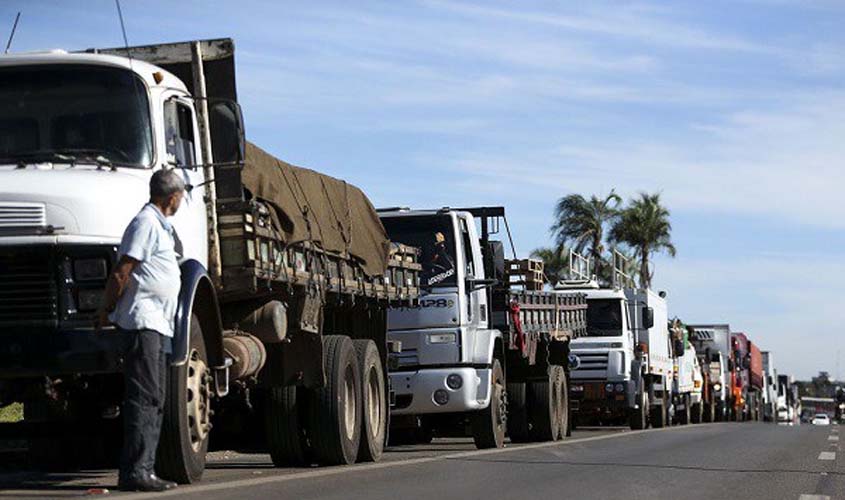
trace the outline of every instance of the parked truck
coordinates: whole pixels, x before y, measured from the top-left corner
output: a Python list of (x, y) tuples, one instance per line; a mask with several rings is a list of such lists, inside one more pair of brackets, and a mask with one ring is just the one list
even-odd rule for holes
[(732, 334), (735, 364), (735, 373), (733, 389), (734, 393), (734, 420), (760, 420), (762, 413), (763, 401), (763, 380), (762, 357), (759, 348), (749, 340), (746, 334), (739, 332)]
[(778, 378), (777, 371), (774, 367), (773, 356), (770, 351), (763, 351), (762, 353), (764, 391), (763, 392), (763, 401), (764, 407), (762, 416), (764, 421), (773, 422), (777, 422), (777, 414)]
[(673, 366), (672, 383), (673, 421), (679, 424), (700, 423), (703, 417), (702, 398), (702, 374), (695, 348), (689, 340), (687, 327), (676, 317), (668, 325), (671, 338)]
[(587, 296), (587, 335), (572, 341), (572, 353), (578, 358), (578, 366), (572, 371), (571, 400), (574, 422), (581, 425), (592, 422), (611, 423), (626, 422), (632, 429), (643, 429), (649, 426), (660, 427), (669, 425), (672, 384), (673, 363), (668, 327), (668, 317), (664, 295), (635, 287), (627, 275), (625, 262), (621, 255), (614, 251), (613, 274), (613, 287), (601, 288), (589, 272), (590, 262), (573, 252), (570, 258), (572, 279), (559, 284), (557, 288), (563, 292), (579, 291)]
[(692, 331), (691, 337), (704, 370), (708, 374), (707, 381), (708, 388), (705, 392), (704, 421), (723, 421), (728, 419), (733, 403), (732, 381), (733, 377), (733, 354), (729, 324), (698, 324), (688, 326)]
[(502, 206), (454, 209), (418, 210), (399, 208), (381, 210), (381, 219), (392, 240), (421, 248), (421, 286), (423, 293), (417, 307), (391, 308), (388, 319), (390, 338), (401, 345), (389, 374), (396, 395), (391, 432), (404, 440), (427, 441), (434, 435), (464, 435), (467, 428), (479, 448), (503, 447), (506, 432), (512, 441), (549, 441), (561, 438), (568, 433), (568, 373), (570, 341), (586, 333), (587, 304), (582, 293), (557, 294), (543, 290), (542, 261), (506, 259), (502, 241), (490, 238), (508, 226)]
[(390, 243), (375, 211), (361, 190), (341, 181), (279, 161), (246, 141), (236, 95), (233, 40), (222, 39), (128, 48), (0, 56), (0, 108), (0, 327), (0, 403), (23, 401), (25, 421), (5, 426), (5, 434), (30, 439), (30, 453), (42, 459), (63, 460), (98, 448), (94, 443), (119, 444), (122, 358), (129, 338), (109, 328), (96, 332), (92, 323), (125, 226), (148, 198), (148, 179), (158, 169), (178, 169), (189, 188), (182, 207), (172, 221), (181, 243), (181, 279), (157, 468), (162, 477), (185, 483), (201, 478), (210, 439), (234, 430), (236, 442), (269, 451), (275, 465), (342, 464), (380, 458), (387, 428), (389, 388), (385, 374), (388, 355), (387, 308), (416, 303), (419, 268), (414, 250)]

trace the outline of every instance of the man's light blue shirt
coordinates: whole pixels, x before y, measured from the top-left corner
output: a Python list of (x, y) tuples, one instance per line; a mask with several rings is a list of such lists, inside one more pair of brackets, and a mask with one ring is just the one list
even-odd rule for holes
[(126, 330), (150, 329), (172, 338), (178, 296), (181, 284), (180, 272), (176, 247), (176, 235), (171, 225), (162, 213), (155, 205), (148, 202), (130, 223), (124, 233), (118, 253), (118, 259), (125, 255), (139, 261), (132, 273), (123, 293), (110, 317), (111, 321)]

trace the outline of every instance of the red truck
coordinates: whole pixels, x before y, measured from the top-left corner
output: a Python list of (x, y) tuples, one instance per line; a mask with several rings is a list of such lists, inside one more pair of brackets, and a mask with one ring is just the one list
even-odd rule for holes
[(762, 354), (758, 347), (749, 340), (745, 333), (732, 333), (733, 363), (731, 377), (731, 385), (733, 400), (733, 406), (731, 414), (734, 420), (760, 420), (762, 414), (763, 394), (763, 373)]

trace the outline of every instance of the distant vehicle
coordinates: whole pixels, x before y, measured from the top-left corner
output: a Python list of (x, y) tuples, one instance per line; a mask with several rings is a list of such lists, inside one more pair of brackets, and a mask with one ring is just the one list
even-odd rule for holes
[(816, 414), (813, 418), (811, 422), (814, 425), (818, 425), (825, 426), (830, 425), (830, 419), (828, 415), (826, 414)]

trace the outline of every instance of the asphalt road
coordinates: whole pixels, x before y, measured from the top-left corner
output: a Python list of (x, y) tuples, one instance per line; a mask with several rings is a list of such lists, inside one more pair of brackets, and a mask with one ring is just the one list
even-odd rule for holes
[[(633, 432), (620, 429), (580, 430), (563, 442), (509, 446), (502, 450), (476, 451), (469, 440), (435, 440), (433, 444), (391, 449), (380, 463), (345, 467), (302, 469), (274, 469), (267, 456), (214, 452), (203, 482), (162, 494), (125, 494), (113, 491), (109, 495), (126, 499), (174, 496), (206, 500), (226, 498), (376, 500), (524, 498), (528, 495), (544, 498), (648, 499), (663, 498), (707, 499), (800, 499), (845, 498), (845, 472), (838, 439), (840, 427), (786, 426), (757, 423), (725, 423)], [(117, 478), (114, 471), (89, 471), (61, 474), (44, 474), (7, 468), (0, 475), (0, 498), (44, 498), (88, 496), (90, 488), (113, 488)]]

